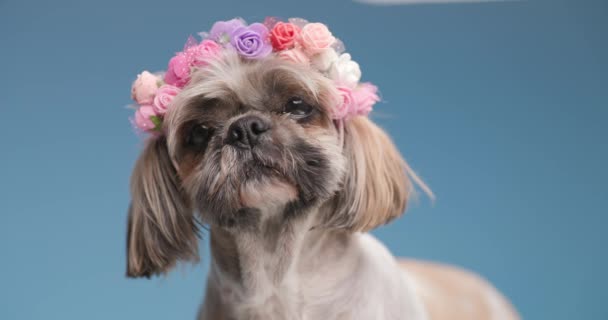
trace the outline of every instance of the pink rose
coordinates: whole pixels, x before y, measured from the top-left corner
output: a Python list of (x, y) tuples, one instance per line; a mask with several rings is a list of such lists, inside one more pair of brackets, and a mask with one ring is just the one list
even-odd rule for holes
[(164, 115), (169, 108), (171, 103), (177, 94), (181, 93), (181, 89), (171, 85), (163, 85), (157, 90), (156, 95), (153, 102), (154, 111), (159, 115)]
[(215, 59), (221, 54), (222, 48), (219, 44), (214, 41), (210, 40), (203, 40), (200, 44), (189, 49), (192, 51), (192, 64), (197, 67), (207, 66), (211, 60)]
[(293, 49), (281, 51), (277, 54), (280, 59), (298, 64), (308, 65), (310, 64), (310, 60), (306, 54), (302, 51), (299, 49), (295, 48)]
[(352, 112), (353, 108), (354, 100), (351, 89), (347, 87), (341, 86), (336, 87), (338, 95), (337, 102), (336, 106), (332, 109), (332, 113), (331, 115), (333, 119), (343, 119), (347, 117)]
[(157, 127), (157, 123), (159, 124), (159, 119), (152, 106), (150, 105), (141, 105), (135, 113), (135, 117), (134, 122), (135, 126), (139, 129), (147, 132), (154, 131)]
[(270, 40), (275, 51), (280, 51), (293, 48), (295, 44), (295, 41), (300, 34), (301, 30), (299, 27), (291, 23), (277, 22), (273, 27), (270, 33)]
[(305, 50), (309, 55), (313, 55), (322, 51), (328, 48), (335, 42), (335, 38), (325, 25), (321, 23), (307, 23), (302, 29), (298, 40)]
[(190, 73), (191, 61), (188, 57), (184, 52), (178, 52), (169, 62), (167, 70), (164, 79), (166, 83), (177, 87), (181, 87), (185, 86), (190, 79)]
[(136, 80), (133, 82), (131, 92), (132, 99), (139, 104), (148, 104), (152, 103), (155, 93), (158, 88), (160, 80), (157, 76), (147, 71), (143, 71), (142, 73), (138, 75)]
[(352, 93), (352, 96), (354, 100), (354, 108), (353, 113), (357, 115), (361, 115), (365, 116), (369, 114), (372, 110), (373, 105), (381, 100), (377, 94), (377, 87), (369, 82), (360, 84)]

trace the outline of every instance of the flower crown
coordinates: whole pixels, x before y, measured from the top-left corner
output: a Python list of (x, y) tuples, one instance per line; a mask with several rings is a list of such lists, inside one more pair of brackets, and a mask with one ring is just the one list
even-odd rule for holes
[(160, 131), (165, 113), (171, 108), (171, 102), (189, 82), (193, 70), (204, 68), (214, 59), (219, 59), (225, 50), (233, 50), (244, 59), (264, 59), (272, 55), (290, 62), (309, 66), (332, 80), (336, 87), (338, 96), (335, 104), (330, 111), (332, 118), (336, 120), (343, 120), (356, 115), (368, 115), (374, 104), (380, 100), (377, 94), (377, 87), (370, 83), (360, 83), (361, 73), (359, 66), (344, 49), (343, 43), (333, 35), (323, 23), (312, 23), (300, 18), (291, 18), (286, 22), (273, 18), (266, 18), (264, 22), (247, 25), (243, 19), (237, 18), (231, 20), (215, 22), (210, 31), (198, 33), (202, 39), (200, 43), (190, 36), (182, 52), (178, 52), (170, 59), (166, 73), (152, 73), (145, 71), (138, 75), (132, 86), (132, 98), (137, 104), (134, 118), (132, 122), (137, 129), (146, 132)]

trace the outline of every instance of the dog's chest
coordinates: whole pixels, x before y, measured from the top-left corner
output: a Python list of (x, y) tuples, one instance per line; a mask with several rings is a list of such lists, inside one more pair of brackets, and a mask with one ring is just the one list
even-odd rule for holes
[[(234, 262), (239, 266), (238, 278), (231, 278), (219, 270), (213, 273), (219, 278), (213, 279), (214, 290), (219, 296), (226, 319), (303, 320), (363, 320), (373, 319), (396, 320), (418, 320), (424, 318), (419, 316), (415, 302), (393, 258), (384, 247), (368, 235), (356, 235), (347, 241), (317, 239), (304, 245), (297, 236), (280, 237), (277, 245), (268, 250), (269, 245), (262, 245), (260, 239), (247, 234), (240, 234), (236, 242), (236, 250), (239, 259)], [(308, 254), (301, 248), (306, 248), (314, 254)]]
[(218, 288), (221, 296), (221, 300), (229, 302), (232, 316), (235, 320), (246, 319), (256, 320), (257, 319), (291, 319), (298, 320), (302, 319), (301, 297), (297, 285), (290, 279), (285, 278), (280, 284), (273, 283), (272, 276), (265, 272), (258, 272), (255, 277), (250, 277), (252, 274), (244, 274), (245, 277), (249, 277), (248, 282), (248, 286), (244, 287), (240, 284), (225, 282)]
[(222, 289), (224, 301), (231, 301), (231, 308), (234, 312), (234, 320), (246, 319), (251, 320), (257, 319), (280, 320), (288, 319), (293, 320), (332, 319), (357, 319), (352, 317), (347, 309), (342, 307), (347, 305), (347, 301), (341, 301), (332, 296), (332, 290), (322, 290), (326, 293), (321, 293), (318, 289), (325, 287), (328, 283), (318, 283), (314, 280), (306, 281), (287, 275), (281, 285), (275, 285), (269, 279), (257, 282), (255, 294), (247, 294), (240, 288), (225, 285)]

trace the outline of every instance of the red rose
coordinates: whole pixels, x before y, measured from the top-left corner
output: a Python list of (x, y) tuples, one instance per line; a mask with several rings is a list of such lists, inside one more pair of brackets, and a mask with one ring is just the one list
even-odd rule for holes
[(296, 38), (298, 37), (301, 31), (299, 27), (291, 23), (277, 22), (270, 32), (270, 40), (275, 51), (280, 51), (293, 48), (295, 43)]

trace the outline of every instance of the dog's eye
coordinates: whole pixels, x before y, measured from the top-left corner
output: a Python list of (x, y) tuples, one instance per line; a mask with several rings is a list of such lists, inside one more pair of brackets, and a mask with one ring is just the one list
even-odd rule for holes
[(206, 146), (212, 134), (213, 130), (207, 126), (202, 124), (197, 125), (193, 126), (187, 138), (187, 142), (189, 146), (194, 147), (198, 149), (204, 149)]
[(314, 108), (302, 99), (298, 97), (293, 97), (288, 100), (283, 109), (283, 113), (288, 113), (293, 117), (297, 119), (301, 119), (306, 117), (310, 115), (314, 110)]

